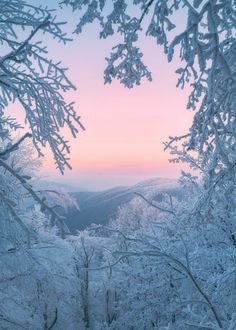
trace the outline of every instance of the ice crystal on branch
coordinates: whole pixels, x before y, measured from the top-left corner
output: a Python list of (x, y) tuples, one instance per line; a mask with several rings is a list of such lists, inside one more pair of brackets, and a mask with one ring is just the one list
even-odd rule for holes
[(52, 151), (58, 168), (63, 173), (65, 166), (69, 166), (68, 160), (69, 146), (68, 141), (61, 136), (60, 129), (65, 126), (69, 127), (71, 132), (74, 137), (78, 134), (78, 126), (82, 127), (80, 120), (73, 107), (73, 103), (67, 104), (63, 97), (62, 93), (66, 92), (75, 88), (66, 75), (66, 69), (61, 66), (60, 63), (54, 63), (47, 55), (47, 48), (37, 39), (40, 33), (47, 33), (60, 42), (65, 43), (69, 40), (61, 28), (62, 23), (56, 21), (52, 11), (28, 4), (24, 1), (9, 1), (1, 0), (0, 3), (1, 10), (0, 15), (0, 42), (5, 53), (0, 57), (0, 139), (9, 139), (11, 134), (10, 129), (18, 129), (19, 125), (11, 118), (4, 117), (5, 108), (11, 103), (18, 100), (24, 109), (26, 120), (30, 127), (34, 144), (39, 154), (42, 155), (41, 147), (49, 144)]

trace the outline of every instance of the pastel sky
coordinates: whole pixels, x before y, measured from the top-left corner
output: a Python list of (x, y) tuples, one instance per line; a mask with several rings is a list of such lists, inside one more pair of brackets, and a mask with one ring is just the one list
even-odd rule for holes
[[(94, 24), (86, 28), (83, 34), (79, 36), (73, 35), (74, 41), (65, 46), (59, 45), (52, 41), (49, 42), (49, 48), (50, 56), (57, 61), (62, 60), (64, 66), (69, 68), (68, 75), (77, 88), (76, 91), (67, 95), (69, 101), (74, 100), (76, 104), (76, 111), (81, 115), (86, 131), (81, 133), (75, 141), (66, 131), (71, 143), (71, 159), (72, 171), (67, 170), (63, 177), (56, 172), (52, 156), (48, 154), (42, 172), (48, 179), (76, 185), (81, 189), (102, 189), (118, 185), (124, 185), (134, 183), (140, 180), (152, 177), (177, 177), (180, 171), (180, 166), (173, 165), (168, 163), (169, 154), (163, 151), (162, 142), (167, 140), (169, 135), (184, 134), (190, 125), (192, 118), (192, 113), (186, 107), (188, 91), (176, 88), (177, 75), (175, 73), (177, 62), (168, 64), (161, 47), (157, 46), (154, 39), (142, 37), (139, 42), (144, 53), (144, 59), (152, 72), (154, 82), (143, 81), (142, 85), (131, 90), (125, 88), (115, 81), (110, 85), (103, 85), (103, 72), (105, 65), (105, 59), (114, 44), (114, 40), (103, 41), (98, 39), (98, 26)], [(76, 24), (76, 15), (72, 15), (67, 9), (58, 14), (69, 18), (68, 31), (72, 31)]]

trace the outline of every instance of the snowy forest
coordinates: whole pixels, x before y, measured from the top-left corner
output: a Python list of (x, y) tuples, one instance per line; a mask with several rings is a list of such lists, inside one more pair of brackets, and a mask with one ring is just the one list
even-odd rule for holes
[[(48, 1), (47, 7), (39, 6), (38, 1), (22, 0), (0, 0), (0, 201), (0, 330), (65, 330), (165, 330), (236, 330), (236, 0), (68, 0)], [(89, 225), (86, 229), (71, 233), (67, 223), (66, 210), (71, 207), (80, 208), (73, 195), (61, 190), (37, 187), (37, 174), (47, 146), (53, 155), (57, 171), (63, 173), (70, 166), (70, 142), (64, 136), (64, 128), (69, 129), (74, 139), (84, 130), (83, 121), (66, 95), (76, 88), (67, 76), (66, 63), (55, 63), (44, 40), (55, 39), (65, 50), (69, 42), (77, 41), (87, 24), (98, 24), (97, 38), (114, 40), (113, 47), (105, 59), (104, 84), (110, 84), (116, 79), (126, 88), (135, 88), (145, 80), (152, 81), (152, 74), (144, 60), (143, 51), (138, 45), (140, 35), (155, 39), (157, 47), (161, 47), (169, 62), (178, 57), (180, 66), (176, 68), (177, 87), (183, 89), (188, 85), (191, 90), (185, 106), (195, 114), (190, 128), (180, 136), (170, 136), (162, 146), (170, 155), (170, 162), (187, 165), (190, 170), (182, 172), (178, 182), (178, 192), (168, 189), (160, 193), (153, 189), (133, 191), (132, 198), (120, 207), (115, 216), (108, 221)], [(67, 23), (57, 19), (57, 10), (69, 10), (78, 20), (73, 19), (74, 41), (67, 36), (66, 29)], [(21, 123), (11, 111), (13, 102), (24, 115), (24, 119)], [(186, 26), (178, 26), (177, 15), (185, 16)]]

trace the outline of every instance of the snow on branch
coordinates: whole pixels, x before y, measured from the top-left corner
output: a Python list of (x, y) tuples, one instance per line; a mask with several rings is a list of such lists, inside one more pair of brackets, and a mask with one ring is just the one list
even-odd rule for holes
[(60, 234), (62, 238), (65, 238), (66, 232), (68, 233), (68, 229), (66, 225), (64, 223), (64, 217), (63, 217), (57, 213), (54, 209), (54, 207), (49, 206), (45, 201), (45, 199), (40, 197), (34, 190), (31, 185), (27, 182), (28, 178), (28, 177), (25, 176), (18, 173), (10, 166), (4, 161), (0, 158), (0, 166), (2, 167), (14, 177), (19, 181), (24, 188), (41, 207), (42, 211), (47, 213), (50, 214), (52, 226), (56, 220), (60, 230)]
[(39, 154), (43, 155), (42, 148), (48, 144), (52, 150), (58, 169), (63, 173), (66, 166), (70, 168), (68, 155), (70, 151), (69, 143), (61, 134), (62, 127), (68, 127), (71, 132), (73, 137), (77, 136), (79, 128), (83, 130), (84, 128), (80, 121), (80, 117), (76, 114), (73, 104), (65, 101), (63, 93), (75, 88), (66, 75), (66, 69), (60, 66), (60, 63), (55, 63), (47, 57), (47, 49), (41, 42), (35, 39), (40, 37), (40, 33), (48, 33), (53, 37), (64, 43), (71, 41), (61, 29), (62, 22), (56, 22), (55, 17), (52, 16), (52, 11), (28, 4), (23, 1), (6, 1), (2, 0), (0, 4), (2, 8), (0, 15), (1, 32), (0, 33), (0, 42), (8, 51), (0, 57), (0, 138), (3, 140), (10, 139), (11, 129), (18, 129), (18, 124), (12, 119), (4, 117), (5, 108), (11, 103), (18, 100), (25, 111), (25, 117), (31, 131), (33, 142)]

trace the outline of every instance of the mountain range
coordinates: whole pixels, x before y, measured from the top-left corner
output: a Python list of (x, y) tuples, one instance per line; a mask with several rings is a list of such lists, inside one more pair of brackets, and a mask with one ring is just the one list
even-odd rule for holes
[(133, 199), (136, 192), (146, 196), (151, 193), (153, 195), (157, 197), (161, 192), (170, 192), (175, 195), (179, 193), (179, 187), (176, 179), (155, 178), (140, 182), (132, 186), (117, 187), (103, 191), (96, 192), (92, 191), (88, 192), (83, 191), (70, 193), (77, 202), (80, 208), (79, 212), (76, 208), (70, 208), (67, 212), (66, 216), (67, 220), (66, 223), (73, 234), (78, 230), (82, 230), (91, 225), (92, 223), (105, 225), (109, 220), (115, 216), (119, 208)]

